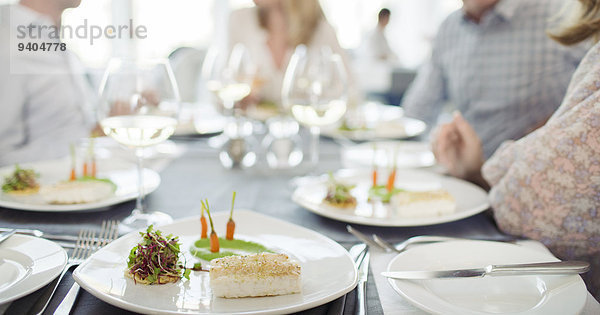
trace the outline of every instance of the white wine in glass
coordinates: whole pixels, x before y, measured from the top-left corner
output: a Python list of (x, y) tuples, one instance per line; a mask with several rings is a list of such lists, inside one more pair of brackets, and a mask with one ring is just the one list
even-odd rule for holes
[(256, 73), (256, 69), (252, 61), (246, 48), (241, 44), (236, 44), (229, 53), (224, 53), (216, 47), (211, 48), (208, 52), (202, 68), (202, 75), (207, 84), (207, 88), (217, 96), (222, 103), (227, 115), (234, 115), (234, 104), (243, 99), (251, 93), (252, 86)]
[(177, 125), (180, 102), (178, 89), (169, 63), (165, 60), (134, 60), (112, 59), (101, 83), (100, 94), (101, 100), (97, 113), (98, 119), (105, 134), (111, 137), (119, 143), (135, 150), (137, 158), (138, 188), (136, 207), (129, 216), (122, 221), (120, 228), (121, 232), (125, 232), (142, 228), (152, 224), (160, 224), (172, 222), (172, 218), (167, 214), (160, 212), (146, 212), (143, 203), (144, 194), (143, 167), (143, 149), (163, 142), (173, 134)]
[(252, 60), (246, 47), (238, 43), (232, 47), (230, 51), (225, 51), (216, 47), (209, 49), (202, 68), (202, 75), (207, 84), (207, 88), (217, 97), (222, 105), (224, 115), (231, 116), (219, 140), (222, 150), (219, 155), (222, 165), (228, 168), (241, 166), (250, 167), (256, 163), (256, 154), (253, 149), (256, 146), (252, 137), (252, 123), (241, 116), (240, 109), (235, 105), (250, 94), (256, 75), (256, 67)]
[(346, 111), (348, 94), (347, 87), (347, 75), (341, 57), (334, 53), (327, 47), (309, 50), (305, 46), (301, 45), (296, 48), (289, 62), (284, 78), (282, 90), (282, 98), (283, 104), (297, 121), (303, 125), (309, 127), (312, 135), (311, 146), (311, 163), (313, 167), (317, 166), (319, 158), (319, 147), (320, 127), (333, 124), (343, 117)]

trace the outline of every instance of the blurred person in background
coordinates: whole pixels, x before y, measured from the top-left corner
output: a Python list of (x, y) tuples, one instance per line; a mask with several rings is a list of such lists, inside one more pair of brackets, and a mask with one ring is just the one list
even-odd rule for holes
[[(0, 165), (5, 165), (64, 156), (68, 154), (69, 143), (88, 135), (93, 126), (89, 104), (92, 93), (77, 59), (67, 50), (42, 50), (17, 52), (17, 44), (40, 43), (45, 42), (60, 43), (55, 34), (49, 34), (61, 26), (61, 15), (65, 9), (78, 7), (81, 0), (21, 0), (18, 4), (8, 5), (0, 7), (0, 85)], [(18, 38), (17, 27), (26, 27), (28, 35), (24, 38)]]
[(578, 67), (571, 80), (561, 105), (548, 121), (540, 128), (517, 141), (506, 141), (485, 164), (482, 140), (475, 129), (457, 112), (453, 122), (441, 126), (433, 148), (438, 161), (449, 169), (451, 174), (490, 187), (489, 199), (499, 228), (507, 233), (539, 240), (561, 259), (576, 259), (591, 262), (592, 270), (583, 276), (596, 299), (600, 299), (600, 42), (600, 0), (579, 0), (580, 7), (575, 19), (561, 29), (550, 33), (552, 38), (565, 45), (575, 45), (591, 38), (596, 41)]
[[(283, 78), (290, 58), (296, 46), (303, 44), (309, 48), (330, 47), (333, 52), (340, 55), (344, 62), (350, 86), (353, 82), (347, 56), (340, 46), (333, 28), (327, 21), (318, 0), (254, 0), (255, 7), (241, 9), (231, 12), (229, 28), (229, 40), (231, 48), (239, 42), (246, 47), (258, 70), (258, 83), (249, 98), (244, 101), (252, 103), (271, 103), (279, 106), (281, 102), (281, 91)], [(349, 91), (355, 90), (349, 87)]]
[(386, 36), (385, 33), (386, 28), (390, 21), (391, 11), (386, 8), (382, 8), (378, 14), (378, 22), (376, 27), (366, 35), (361, 48), (361, 53), (365, 58), (374, 59), (378, 61), (396, 61), (399, 59), (391, 49)]
[(545, 31), (553, 26), (553, 18), (566, 3), (562, 0), (463, 0), (463, 8), (450, 15), (441, 25), (433, 45), (431, 58), (420, 70), (415, 80), (405, 95), (402, 104), (407, 116), (421, 119), (434, 126), (444, 106), (461, 111), (467, 121), (471, 123), (483, 142), (484, 156), (489, 157), (504, 140), (520, 138), (543, 124), (558, 107), (572, 74), (589, 46), (564, 47), (547, 37)]

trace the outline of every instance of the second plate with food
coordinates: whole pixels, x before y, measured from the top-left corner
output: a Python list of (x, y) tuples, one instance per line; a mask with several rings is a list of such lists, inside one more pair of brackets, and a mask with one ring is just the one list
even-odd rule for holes
[[(372, 174), (366, 170), (347, 169), (336, 172), (334, 176), (336, 181), (350, 188), (350, 193), (356, 200), (355, 205), (350, 204), (343, 207), (334, 206), (324, 200), (327, 195), (331, 180), (326, 175), (301, 181), (292, 196), (292, 200), (301, 206), (319, 215), (344, 222), (375, 226), (420, 226), (437, 224), (459, 220), (479, 213), (489, 208), (487, 193), (479, 187), (466, 181), (429, 172), (416, 170), (397, 170), (394, 187), (396, 191), (409, 192), (403, 195), (395, 204), (401, 203), (403, 208), (407, 210), (408, 215), (388, 203), (370, 197), (370, 190), (372, 183)], [(414, 201), (433, 201), (419, 214), (418, 204), (410, 205)], [(380, 183), (387, 179), (387, 174), (380, 173), (379, 178)], [(417, 192), (413, 196), (410, 192)], [(425, 200), (429, 198), (434, 200)]]
[(347, 167), (365, 167), (370, 168), (374, 164), (380, 167), (391, 167), (393, 164), (393, 157), (397, 158), (395, 162), (398, 168), (420, 168), (434, 166), (436, 161), (431, 149), (430, 144), (425, 142), (407, 141), (379, 141), (377, 142), (368, 142), (342, 148), (341, 152), (343, 165)]
[(356, 109), (348, 112), (344, 120), (339, 124), (321, 128), (322, 135), (327, 137), (348, 139), (354, 141), (365, 141), (386, 140), (403, 139), (417, 136), (422, 134), (426, 129), (426, 124), (421, 120), (405, 117), (402, 108), (397, 106), (368, 102)]
[[(129, 163), (103, 160), (99, 162), (98, 178), (109, 179), (114, 185), (114, 191), (105, 198), (92, 202), (72, 204), (53, 204), (44, 199), (40, 193), (25, 195), (14, 194), (0, 191), (0, 207), (30, 211), (55, 212), (86, 211), (99, 209), (137, 198), (138, 193), (137, 182), (137, 170)], [(20, 169), (31, 169), (39, 176), (37, 179), (41, 189), (69, 179), (70, 163), (67, 159), (61, 159), (30, 163), (19, 164)], [(160, 184), (160, 175), (151, 169), (145, 169), (143, 174), (144, 182), (144, 191), (148, 194), (154, 191)], [(2, 180), (14, 172), (16, 166), (0, 167), (0, 179)]]
[[(275, 252), (286, 254), (299, 263), (301, 270), (301, 293), (277, 296), (242, 298), (221, 298), (213, 296), (208, 273), (203, 271), (192, 271), (189, 279), (161, 285), (142, 285), (125, 276), (127, 261), (131, 248), (140, 242), (140, 235), (135, 231), (111, 243), (97, 252), (75, 270), (74, 278), (84, 289), (105, 302), (133, 312), (159, 314), (277, 314), (297, 312), (327, 303), (343, 295), (353, 289), (357, 282), (357, 273), (354, 262), (347, 251), (334, 241), (318, 233), (296, 225), (250, 211), (236, 210), (234, 216), (236, 227), (236, 238), (261, 244)], [(171, 233), (179, 238), (186, 263), (189, 267), (199, 260), (189, 254), (190, 247), (200, 238), (201, 225), (198, 216), (178, 221), (168, 225), (157, 227), (164, 235)], [(218, 234), (223, 236), (229, 216), (229, 211), (213, 213), (213, 222)]]

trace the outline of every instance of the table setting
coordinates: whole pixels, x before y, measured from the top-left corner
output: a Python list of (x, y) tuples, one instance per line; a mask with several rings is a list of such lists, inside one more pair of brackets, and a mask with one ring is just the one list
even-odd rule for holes
[[(600, 304), (589, 294), (580, 275), (589, 269), (587, 262), (559, 261), (540, 242), (514, 238), (500, 232), (491, 214), (487, 192), (475, 184), (439, 173), (429, 145), (417, 137), (427, 129), (423, 122), (404, 117), (401, 109), (389, 105), (366, 103), (364, 124), (353, 121), (355, 113), (347, 114), (348, 92), (340, 57), (327, 51), (311, 52), (301, 47), (295, 50), (283, 83), (283, 113), (262, 123), (246, 116), (237, 105), (252, 89), (243, 48), (236, 47), (216, 71), (217, 61), (208, 59), (206, 74), (220, 110), (218, 128), (199, 132), (203, 120), (191, 113), (195, 132), (181, 128), (176, 138), (180, 107), (178, 91), (168, 62), (141, 63), (118, 59), (111, 62), (102, 82), (98, 122), (108, 138), (100, 139), (97, 149), (89, 139), (62, 159), (1, 167), (0, 176), (5, 180), (0, 202), (0, 272), (0, 314), (97, 314), (110, 313), (179, 314), (423, 314), (478, 314), (501, 313), (538, 314), (597, 314)], [(154, 158), (149, 169), (144, 164)]]

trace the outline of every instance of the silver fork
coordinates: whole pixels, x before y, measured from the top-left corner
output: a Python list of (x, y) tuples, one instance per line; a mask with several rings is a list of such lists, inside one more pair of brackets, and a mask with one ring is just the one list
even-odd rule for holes
[(33, 305), (28, 314), (34, 314), (39, 315), (44, 312), (57, 289), (58, 285), (68, 270), (73, 267), (77, 265), (82, 261), (89, 243), (89, 239), (94, 236), (95, 232), (89, 230), (85, 230), (81, 229), (79, 233), (75, 246), (71, 255), (68, 259), (67, 263), (64, 268), (59, 277), (55, 281), (52, 288), (47, 290), (45, 294)]
[[(456, 240), (470, 240), (491, 241), (500, 242), (515, 243), (520, 240), (524, 240), (524, 238), (514, 237), (510, 236), (506, 237), (506, 236), (501, 239), (487, 239), (465, 238), (456, 237), (436, 236), (427, 235), (417, 236), (411, 237), (400, 243), (393, 245), (383, 239), (376, 234), (372, 234), (372, 239), (379, 247), (387, 252), (392, 252), (401, 253), (407, 249), (410, 245), (427, 244), (441, 242), (451, 241)], [(360, 233), (365, 237), (367, 237), (360, 232), (355, 230), (355, 232)]]
[(423, 244), (433, 243), (454, 240), (464, 240), (464, 238), (449, 237), (441, 236), (418, 236), (412, 237), (394, 246), (381, 238), (375, 234), (372, 235), (372, 239), (368, 237), (368, 236), (349, 225), (347, 225), (347, 230), (370, 247), (374, 248), (378, 248), (383, 250), (387, 252), (395, 252), (400, 253), (406, 250), (410, 245)]
[[(76, 264), (78, 265), (82, 263), (93, 253), (99, 249), (103, 247), (118, 237), (118, 221), (103, 221), (101, 231), (94, 245), (90, 245), (87, 249), (83, 259), (82, 259)], [(65, 315), (69, 314), (75, 302), (80, 289), (80, 286), (75, 282), (72, 286), (63, 300), (57, 308), (53, 314)], [(92, 236), (91, 240), (94, 240), (94, 237)]]
[(377, 235), (373, 233), (372, 237), (374, 241), (379, 247), (383, 249), (387, 252), (393, 252), (400, 253), (406, 250), (409, 246), (417, 244), (425, 244), (455, 240), (464, 240), (464, 238), (460, 238), (439, 236), (427, 236), (429, 235), (422, 236), (418, 236), (412, 237), (394, 246)]

